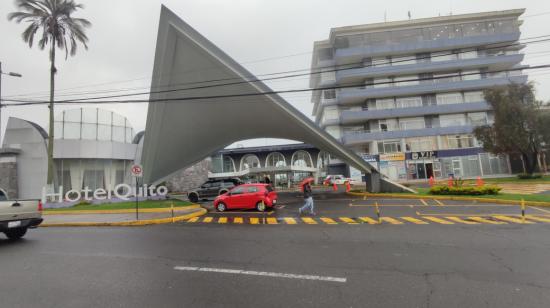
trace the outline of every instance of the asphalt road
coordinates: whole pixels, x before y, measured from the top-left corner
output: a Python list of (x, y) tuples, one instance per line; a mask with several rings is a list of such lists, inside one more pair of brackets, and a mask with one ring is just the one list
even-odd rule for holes
[[(180, 223), (173, 225), (123, 228), (43, 228), (30, 231), (24, 240), (13, 243), (0, 238), (0, 307), (334, 307), (550, 307), (550, 224), (518, 225), (380, 225), (376, 226), (348, 225), (233, 225)], [(327, 277), (338, 278), (340, 281), (325, 281)], [(245, 273), (227, 270), (249, 270)], [(175, 270), (179, 266), (189, 270)]]

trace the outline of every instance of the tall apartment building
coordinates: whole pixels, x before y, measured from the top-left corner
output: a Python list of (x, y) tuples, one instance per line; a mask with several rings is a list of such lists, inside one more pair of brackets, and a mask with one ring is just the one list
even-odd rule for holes
[(450, 177), (469, 177), (510, 174), (510, 158), (485, 153), (472, 133), (475, 126), (493, 122), (493, 113), (483, 94), (484, 89), (511, 83), (527, 83), (527, 76), (521, 72), (524, 55), (520, 52), (525, 46), (519, 43), (521, 22), (518, 18), (525, 9), (503, 11), (447, 16), (333, 28), (328, 39), (315, 42), (312, 63), (312, 71), (321, 73), (311, 75), (310, 86), (315, 88), (337, 87), (314, 92), (312, 98), (315, 121), (330, 134), (360, 154), (390, 178), (399, 180)]

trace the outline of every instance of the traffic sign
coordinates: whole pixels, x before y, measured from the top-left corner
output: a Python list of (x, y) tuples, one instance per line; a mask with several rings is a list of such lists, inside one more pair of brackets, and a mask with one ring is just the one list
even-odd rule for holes
[(134, 164), (133, 166), (132, 164), (131, 170), (132, 176), (137, 177), (142, 177), (143, 175), (143, 169), (141, 165), (139, 164)]

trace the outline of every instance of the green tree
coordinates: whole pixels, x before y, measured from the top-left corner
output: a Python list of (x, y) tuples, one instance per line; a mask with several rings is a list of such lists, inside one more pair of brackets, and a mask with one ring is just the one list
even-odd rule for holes
[(35, 39), (35, 35), (41, 30), (41, 34), (39, 34), (38, 47), (42, 50), (49, 45), (50, 73), (50, 92), (49, 115), (48, 158), (48, 164), (47, 183), (51, 185), (53, 182), (54, 166), (53, 162), (54, 130), (54, 103), (55, 75), (57, 71), (55, 66), (56, 54), (56, 47), (65, 51), (65, 60), (69, 55), (74, 56), (77, 50), (77, 43), (79, 42), (87, 49), (88, 38), (85, 33), (85, 28), (90, 27), (91, 23), (87, 20), (82, 18), (75, 18), (71, 16), (79, 9), (84, 9), (83, 5), (75, 3), (73, 0), (16, 0), (15, 4), (18, 10), (17, 12), (13, 12), (8, 15), (8, 20), (14, 20), (18, 23), (24, 21), (29, 24), (22, 34), (22, 38), (32, 48)]
[(534, 173), (537, 165), (539, 155), (549, 140), (547, 116), (541, 109), (541, 102), (535, 99), (533, 84), (511, 84), (509, 85), (484, 91), (486, 101), (491, 105), (494, 112), (494, 124), (477, 127), (474, 131), (476, 138), (483, 144), (483, 148), (487, 151), (496, 154), (520, 155), (524, 162), (526, 171), (529, 175)]

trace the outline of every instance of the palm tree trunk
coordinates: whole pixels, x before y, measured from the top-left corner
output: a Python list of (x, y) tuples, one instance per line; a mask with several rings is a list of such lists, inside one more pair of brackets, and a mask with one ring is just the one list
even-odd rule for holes
[(47, 151), (48, 157), (48, 162), (47, 183), (51, 190), (53, 189), (54, 169), (53, 153), (54, 141), (54, 100), (55, 78), (56, 69), (55, 66), (55, 53), (56, 43), (55, 38), (52, 38), (50, 57), (51, 66), (50, 71), (50, 93), (49, 116), (49, 122), (48, 143), (48, 147)]

